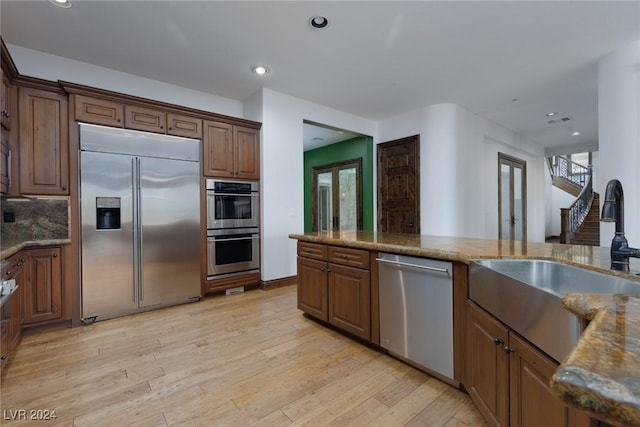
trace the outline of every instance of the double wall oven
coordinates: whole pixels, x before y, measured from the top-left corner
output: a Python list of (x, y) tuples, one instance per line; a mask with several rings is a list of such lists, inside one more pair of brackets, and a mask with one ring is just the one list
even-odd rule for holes
[(207, 279), (212, 280), (236, 274), (241, 274), (259, 271), (259, 203), (258, 182), (215, 179), (206, 179), (207, 207)]

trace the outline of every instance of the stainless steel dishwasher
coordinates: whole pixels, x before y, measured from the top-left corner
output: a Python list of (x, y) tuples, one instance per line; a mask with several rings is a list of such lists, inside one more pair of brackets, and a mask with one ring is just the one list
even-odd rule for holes
[(453, 368), (453, 293), (452, 266), (451, 262), (392, 254), (380, 253), (378, 258), (379, 278), (380, 342), (382, 347), (388, 350), (391, 354), (416, 366), (451, 384), (455, 384)]

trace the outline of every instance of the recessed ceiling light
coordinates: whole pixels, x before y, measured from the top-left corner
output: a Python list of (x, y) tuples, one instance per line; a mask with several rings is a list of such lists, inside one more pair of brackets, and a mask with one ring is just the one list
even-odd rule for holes
[(546, 113), (547, 118), (548, 117), (552, 117), (557, 115), (560, 113), (554, 112), (548, 112), (550, 113)]
[(267, 74), (269, 71), (267, 67), (263, 66), (256, 66), (252, 68), (252, 70), (255, 74), (262, 75)]
[(59, 7), (64, 8), (70, 8), (72, 5), (70, 1), (71, 0), (49, 0), (51, 3)]
[(324, 28), (328, 26), (329, 22), (327, 18), (323, 16), (315, 16), (310, 18), (310, 24), (313, 28), (317, 29), (321, 29)]
[(578, 131), (575, 131), (570, 135), (575, 136), (579, 136), (582, 134)]

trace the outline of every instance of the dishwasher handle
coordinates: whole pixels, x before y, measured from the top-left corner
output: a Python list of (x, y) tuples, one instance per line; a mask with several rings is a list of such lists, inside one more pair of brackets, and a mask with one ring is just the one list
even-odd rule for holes
[(379, 262), (395, 265), (398, 266), (403, 266), (410, 267), (427, 270), (432, 271), (441, 272), (450, 275), (449, 269), (435, 267), (425, 266), (397, 261), (392, 261), (382, 258), (375, 258)]

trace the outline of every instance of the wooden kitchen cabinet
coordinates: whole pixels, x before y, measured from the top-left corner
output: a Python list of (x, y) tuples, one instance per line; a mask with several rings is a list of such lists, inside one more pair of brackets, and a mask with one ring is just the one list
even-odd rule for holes
[(25, 286), (24, 324), (27, 326), (44, 322), (61, 320), (63, 311), (62, 272), (61, 247), (49, 247), (47, 248), (31, 249), (24, 251), (26, 255), (26, 267), (24, 280)]
[(9, 141), (8, 131), (7, 132), (4, 128), (0, 133), (0, 193), (5, 194), (9, 191), (11, 176), (10, 178), (11, 168), (11, 149)]
[(69, 195), (69, 155), (67, 98), (65, 94), (26, 87), (20, 87), (18, 92), (19, 100), (19, 186), (21, 194), (52, 195)]
[(0, 193), (5, 194), (12, 193), (17, 193), (17, 189), (14, 190), (12, 181), (13, 155), (11, 139), (12, 139), (12, 132), (15, 132), (15, 126), (12, 131), (12, 120), (17, 110), (16, 99), (16, 88), (12, 86), (6, 74), (0, 69), (2, 79), (2, 89), (0, 93), (2, 97), (0, 101), (0, 116), (1, 120), (0, 133)]
[(129, 129), (160, 133), (166, 133), (166, 113), (162, 111), (153, 109), (136, 106), (125, 105), (124, 107), (125, 121), (124, 126)]
[(24, 288), (22, 271), (25, 261), (22, 251), (8, 258), (8, 267), (4, 270), (3, 280), (7, 280), (11, 279), (15, 280), (16, 288), (7, 298), (0, 310), (0, 326), (1, 330), (0, 335), (0, 367), (4, 372), (4, 366), (10, 359), (21, 339), (24, 316), (23, 305)]
[(80, 122), (96, 124), (114, 127), (124, 127), (129, 129), (159, 133), (196, 139), (202, 139), (202, 119), (185, 115), (162, 111), (164, 110), (135, 105), (131, 105), (104, 99), (89, 97), (84, 95), (74, 94), (75, 120)]
[(89, 123), (115, 127), (123, 127), (124, 123), (124, 108), (123, 104), (107, 100), (89, 97), (82, 95), (74, 95), (75, 115), (75, 120), (79, 122)]
[(13, 114), (12, 109), (10, 104), (11, 94), (11, 84), (8, 78), (0, 68), (0, 75), (2, 83), (2, 90), (0, 93), (0, 124), (3, 129), (9, 130), (11, 129)]
[(298, 242), (298, 308), (314, 317), (327, 322), (343, 330), (366, 340), (371, 340), (371, 286), (369, 264), (369, 251), (323, 245), (305, 242)]
[(256, 129), (232, 125), (227, 123), (210, 121), (205, 121), (203, 135), (203, 172), (205, 176), (224, 178), (233, 178), (258, 180), (260, 176), (259, 169), (259, 131)]
[(599, 425), (585, 413), (569, 407), (551, 393), (549, 386), (550, 379), (559, 365), (554, 361), (474, 303), (468, 300), (467, 309), (468, 322), (467, 335), (468, 343), (467, 354), (469, 370), (465, 386), (475, 404), (487, 423), (491, 426), (531, 427), (546, 426), (573, 427), (594, 427)]

